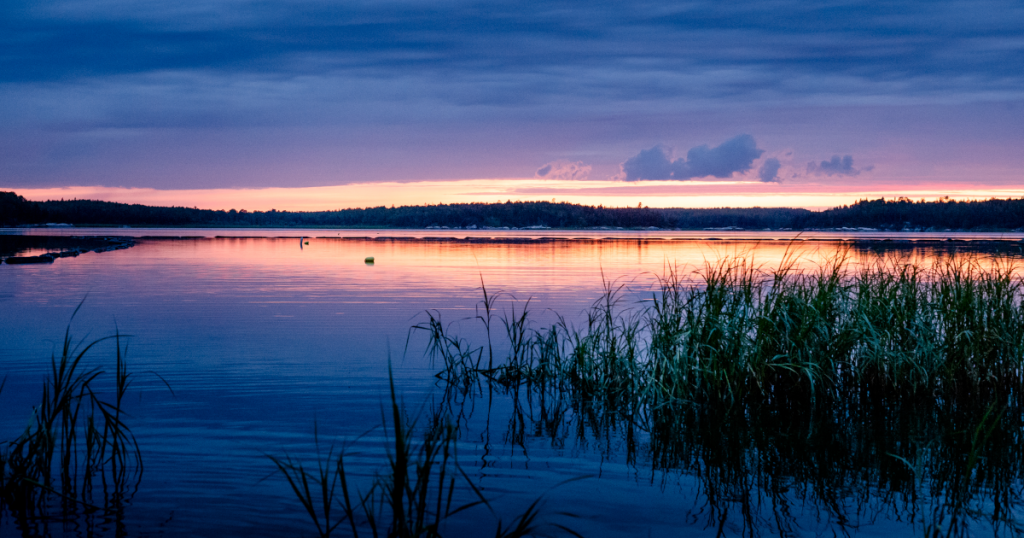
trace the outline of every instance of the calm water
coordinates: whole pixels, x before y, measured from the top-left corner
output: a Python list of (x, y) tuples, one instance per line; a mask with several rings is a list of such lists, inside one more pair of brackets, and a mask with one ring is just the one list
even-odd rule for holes
[[(141, 444), (146, 473), (124, 519), (128, 535), (264, 536), (315, 535), (312, 527), (266, 454), (310, 455), (315, 422), (322, 439), (350, 447), (356, 472), (368, 477), (382, 461), (381, 406), (387, 402), (387, 364), (391, 359), (398, 389), (410, 412), (444, 402), (433, 375), (436, 370), (424, 355), (425, 339), (409, 330), (429, 308), (455, 323), (475, 315), (483, 281), (490, 293), (502, 292), (501, 309), (527, 300), (537, 322), (553, 322), (556, 311), (575, 320), (601, 293), (606, 281), (624, 285), (624, 301), (634, 303), (650, 296), (651, 287), (669, 263), (691, 269), (722, 256), (743, 255), (771, 267), (793, 253), (802, 266), (811, 267), (857, 238), (879, 238), (874, 234), (802, 234), (735, 232), (402, 232), (302, 230), (116, 230), (95, 230), (95, 234), (138, 236), (135, 248), (57, 260), (53, 265), (0, 265), (0, 366), (7, 380), (1, 398), (0, 439), (12, 439), (24, 428), (50, 359), (77, 305), (83, 304), (70, 329), (77, 340), (88, 340), (118, 332), (130, 335), (129, 360), (134, 377), (129, 422)], [(544, 492), (549, 512), (570, 511), (578, 517), (559, 521), (588, 536), (700, 536), (758, 534), (828, 535), (847, 533), (866, 536), (921, 532), (920, 522), (880, 496), (864, 498), (859, 491), (836, 491), (832, 509), (796, 483), (775, 498), (764, 492), (724, 507), (711, 503), (700, 469), (664, 469), (643, 453), (650, 440), (591, 422), (577, 410), (563, 408), (558, 421), (541, 420), (541, 402), (519, 402), (499, 393), (459, 401), (463, 422), (459, 458), (466, 471), (509, 516)], [(951, 248), (969, 249), (980, 240), (1004, 240), (1002, 252), (1020, 257), (1019, 236), (957, 236), (973, 242), (856, 244), (850, 255), (854, 263), (869, 263), (881, 252), (927, 261), (949, 255)], [(453, 534), (494, 524), (484, 510), (467, 516)], [(110, 344), (89, 353), (94, 364), (109, 364), (114, 355)], [(55, 535), (88, 535), (90, 528), (50, 528)], [(895, 239), (944, 239), (947, 235), (912, 234)], [(0, 522), (0, 534), (17, 533), (9, 519)], [(83, 230), (38, 230), (31, 233), (83, 234)], [(460, 322), (469, 336), (477, 326), (471, 321)], [(588, 477), (559, 486), (565, 479)]]

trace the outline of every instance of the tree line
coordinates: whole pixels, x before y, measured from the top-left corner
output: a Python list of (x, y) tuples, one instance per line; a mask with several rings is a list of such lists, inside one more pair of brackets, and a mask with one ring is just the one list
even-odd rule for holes
[(565, 203), (539, 202), (473, 203), (391, 207), (384, 206), (328, 211), (281, 211), (211, 210), (183, 207), (162, 207), (87, 200), (29, 201), (13, 192), (0, 192), (0, 225), (9, 226), (60, 223), (87, 226), (300, 227), (370, 227), (423, 228), (431, 226), (492, 228), (543, 226), (555, 228), (665, 228), (696, 229), (733, 227), (747, 229), (875, 228), (885, 230), (945, 229), (966, 230), (1006, 230), (1024, 228), (1024, 199), (994, 199), (982, 201), (960, 201), (945, 199), (934, 201), (914, 201), (904, 198), (894, 199), (862, 200), (850, 205), (817, 211), (795, 208), (720, 208), (700, 209), (616, 208)]

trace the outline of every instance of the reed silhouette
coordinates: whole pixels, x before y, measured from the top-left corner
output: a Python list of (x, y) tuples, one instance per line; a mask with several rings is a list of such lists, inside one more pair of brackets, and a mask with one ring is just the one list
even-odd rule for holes
[[(1021, 391), (1024, 372), (1024, 288), (1018, 267), (1008, 259), (957, 255), (924, 268), (894, 256), (880, 257), (872, 264), (854, 267), (843, 251), (809, 271), (798, 271), (792, 254), (777, 267), (765, 269), (744, 257), (723, 258), (689, 273), (669, 265), (646, 302), (627, 302), (625, 285), (612, 280), (577, 325), (561, 316), (555, 324), (535, 327), (523, 302), (509, 296), (486, 307), (507, 329), (507, 342), (476, 342), (460, 336), (432, 310), (410, 333), (425, 332), (453, 416), (472, 398), (497, 393), (515, 400), (507, 432), (531, 431), (561, 445), (611, 438), (625, 439), (625, 460), (636, 467), (646, 462), (652, 473), (682, 473), (699, 479), (707, 526), (725, 534), (727, 520), (739, 525), (744, 534), (791, 534), (801, 525), (794, 504), (809, 506), (837, 532), (848, 533), (881, 514), (906, 522), (927, 536), (968, 536), (980, 521), (998, 535), (1021, 532), (1014, 508), (1021, 503)], [(502, 349), (486, 367), (481, 358)]]

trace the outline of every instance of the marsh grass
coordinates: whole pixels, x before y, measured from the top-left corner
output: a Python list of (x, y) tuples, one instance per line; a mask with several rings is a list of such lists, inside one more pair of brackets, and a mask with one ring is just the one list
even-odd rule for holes
[[(929, 536), (965, 536), (974, 533), (973, 524), (982, 519), (997, 535), (1024, 533), (1015, 519), (1021, 498), (1024, 359), (1024, 289), (1019, 268), (1012, 260), (969, 255), (951, 256), (924, 267), (897, 256), (880, 257), (865, 265), (853, 265), (847, 251), (840, 251), (811, 270), (798, 270), (794, 254), (772, 269), (759, 266), (748, 256), (723, 257), (691, 272), (667, 265), (646, 302), (627, 302), (625, 286), (607, 281), (602, 294), (575, 324), (560, 316), (555, 324), (536, 327), (525, 309), (487, 307), (509, 331), (510, 343), (474, 345), (442, 324), (436, 312), (413, 330), (431, 329), (429, 349), (447, 365), (438, 377), (458, 393), (495, 391), (541, 404), (527, 418), (518, 413), (510, 421), (510, 429), (531, 430), (559, 445), (574, 437), (585, 445), (585, 436), (626, 438), (627, 462), (648, 461), (652, 469), (684, 471), (698, 478), (707, 505), (701, 511), (708, 527), (724, 529), (730, 518), (739, 518), (745, 535), (766, 528), (783, 535), (798, 531), (797, 502), (808, 502), (845, 534), (878, 512), (905, 521)], [(484, 348), (513, 350), (484, 369), (478, 365)]]
[[(138, 443), (124, 420), (123, 401), (131, 382), (126, 360), (127, 348), (126, 337), (120, 333), (88, 342), (75, 342), (68, 324), (59, 353), (52, 354), (48, 379), (43, 384), (41, 401), (32, 411), (29, 424), (19, 437), (6, 443), (0, 453), (0, 508), (12, 514), (23, 530), (50, 520), (69, 520), (84, 514), (99, 514), (104, 517), (116, 513), (132, 495), (140, 482), (143, 469)], [(86, 355), (98, 345), (111, 340), (116, 349), (112, 386), (106, 388), (107, 398), (99, 385), (109, 377), (102, 368), (86, 366)]]
[[(540, 496), (509, 523), (504, 523), (496, 509), (458, 464), (456, 454), (458, 433), (449, 415), (441, 410), (430, 413), (425, 427), (418, 427), (416, 419), (408, 416), (395, 391), (393, 378), (389, 370), (390, 388), (390, 406), (382, 414), (383, 429), (388, 440), (386, 465), (367, 487), (359, 488), (360, 480), (346, 468), (346, 449), (335, 454), (333, 446), (324, 454), (320, 447), (319, 434), (313, 434), (316, 447), (315, 465), (307, 467), (299, 458), (269, 456), (311, 519), (320, 537), (328, 537), (343, 528), (345, 535), (397, 538), (431, 538), (443, 536), (446, 522), (455, 516), (474, 508), (485, 508), (494, 516), (494, 538), (516, 538), (535, 535), (546, 526), (575, 536), (579, 535), (561, 524), (544, 522)], [(459, 489), (472, 493), (472, 501), (454, 505)]]
[[(1018, 395), (1024, 367), (1024, 291), (1017, 267), (1010, 260), (995, 260), (984, 267), (977, 256), (957, 256), (925, 269), (895, 257), (881, 258), (866, 266), (854, 268), (843, 250), (811, 271), (795, 270), (795, 256), (789, 256), (776, 268), (767, 270), (745, 257), (723, 258), (687, 275), (673, 265), (666, 268), (648, 302), (624, 305), (624, 284), (606, 281), (603, 292), (577, 325), (563, 317), (549, 327), (535, 328), (530, 320), (529, 300), (499, 312), (496, 302), (502, 294), (486, 293), (477, 316), (487, 341), (477, 346), (453, 332), (436, 311), (428, 312), (428, 320), (412, 329), (428, 333), (428, 352), (444, 365), (437, 377), (466, 389), (483, 380), (508, 385), (520, 382), (559, 384), (582, 397), (607, 397), (654, 408), (671, 402), (796, 401), (851, 399), (862, 393), (888, 397), (924, 396), (972, 403), (983, 395)], [(508, 340), (498, 347), (492, 340), (492, 326), (500, 322)], [(504, 357), (495, 357), (496, 349), (509, 350)]]

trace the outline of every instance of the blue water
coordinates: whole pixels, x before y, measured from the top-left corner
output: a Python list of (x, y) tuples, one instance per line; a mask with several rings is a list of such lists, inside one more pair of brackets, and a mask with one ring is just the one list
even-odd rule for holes
[[(388, 364), (409, 414), (415, 415), (444, 399), (434, 375), (438, 369), (423, 353), (426, 340), (410, 326), (425, 321), (428, 308), (482, 344), (476, 315), (484, 284), (490, 293), (502, 293), (499, 308), (528, 305), (539, 323), (551, 323), (558, 312), (576, 321), (608, 282), (621, 286), (626, 306), (648, 297), (658, 274), (669, 264), (695, 268), (718, 256), (742, 253), (772, 265), (793, 249), (787, 237), (750, 235), (715, 242), (684, 234), (553, 233), (554, 240), (536, 240), (536, 234), (512, 233), (482, 242), (422, 240), (417, 233), (308, 231), (130, 230), (138, 239), (134, 248), (61, 259), (50, 265), (0, 265), (0, 367), (7, 380), (1, 396), (0, 439), (13, 439), (25, 426), (51, 358), (69, 325), (75, 340), (85, 342), (117, 332), (129, 336), (128, 358), (133, 377), (127, 419), (140, 443), (145, 469), (140, 487), (127, 508), (123, 524), (128, 536), (314, 536), (312, 525), (267, 455), (312, 456), (314, 423), (324, 444), (349, 447), (352, 470), (367, 483), (384, 458), (385, 432), (378, 427), (388, 396)], [(657, 470), (642, 459), (627, 461), (626, 439), (612, 430), (594, 428), (570, 412), (555, 436), (539, 430), (532, 421), (520, 437), (508, 424), (514, 409), (508, 396), (467, 398), (458, 458), (506, 520), (543, 493), (548, 517), (588, 536), (706, 536), (780, 533), (769, 498), (759, 499), (755, 509), (762, 524), (751, 530), (739, 513), (723, 518), (707, 502), (699, 480), (687, 473)], [(843, 499), (853, 519), (841, 524), (812, 500), (793, 497), (791, 534), (813, 536), (847, 531), (860, 536), (921, 533), (920, 519), (909, 525), (884, 508), (873, 510), (856, 498)], [(494, 518), (482, 507), (451, 523), (449, 535), (493, 534)], [(824, 237), (800, 246), (802, 263), (810, 265), (840, 248), (843, 237)], [(114, 534), (110, 523), (93, 530), (75, 525), (50, 527), (51, 535)], [(88, 353), (90, 364), (110, 369), (114, 345), (108, 341)], [(0, 534), (17, 533), (9, 517), (0, 522)], [(203, 236), (184, 239), (152, 238), (157, 235)], [(465, 503), (475, 498), (466, 488), (458, 496)], [(909, 248), (912, 255), (929, 256), (926, 250)]]

